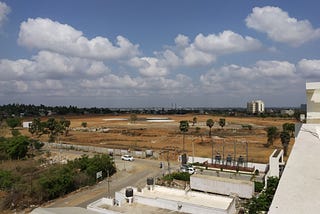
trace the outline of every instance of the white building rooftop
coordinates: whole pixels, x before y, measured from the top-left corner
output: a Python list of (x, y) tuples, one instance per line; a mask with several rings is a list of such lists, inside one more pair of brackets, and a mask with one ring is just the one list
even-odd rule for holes
[(181, 190), (165, 187), (160, 186), (156, 186), (152, 191), (145, 190), (142, 192), (136, 192), (136, 195), (139, 196), (150, 198), (164, 198), (168, 200), (174, 201), (178, 201), (186, 203), (209, 207), (214, 208), (225, 210), (227, 210), (230, 205), (233, 201), (233, 198), (218, 195), (208, 194), (197, 192), (192, 191), (186, 192)]
[(319, 140), (320, 132), (320, 124), (299, 124), (296, 128), (296, 135), (295, 143), (292, 149), (291, 153), (280, 181), (269, 211), (270, 214), (299, 214), (304, 213), (313, 214), (320, 213), (320, 138)]
[[(235, 202), (234, 198), (226, 196), (216, 195), (188, 190), (187, 191), (183, 190), (165, 187), (155, 185), (157, 186), (147, 187), (141, 190), (132, 187), (133, 191), (132, 197), (126, 197), (126, 188), (118, 192), (116, 192), (114, 202), (110, 199), (103, 198), (88, 205), (87, 209), (103, 213), (152, 213), (156, 214), (171, 213), (186, 213), (205, 214), (209, 213), (218, 214), (236, 214)], [(132, 202), (128, 202), (129, 199)]]

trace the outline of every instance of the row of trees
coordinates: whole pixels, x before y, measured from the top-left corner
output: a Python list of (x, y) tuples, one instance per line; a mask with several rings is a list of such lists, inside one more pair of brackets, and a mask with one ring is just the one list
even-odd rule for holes
[[(183, 152), (185, 149), (185, 135), (187, 131), (188, 133), (189, 127), (189, 121), (187, 120), (182, 120), (184, 121), (180, 121), (179, 129), (183, 134)], [(211, 137), (211, 133), (212, 127), (213, 127), (215, 122), (211, 119), (208, 119), (206, 122), (206, 124), (209, 128), (209, 137)], [(220, 127), (222, 128), (224, 127), (226, 123), (225, 118), (220, 118), (219, 123)], [(197, 123), (197, 117), (193, 117), (193, 118), (192, 122), (193, 126)], [(197, 130), (201, 129), (197, 127), (199, 129), (195, 129)]]
[(53, 106), (37, 105), (15, 104), (7, 104), (9, 105), (4, 105), (0, 106), (0, 119), (10, 117), (14, 115), (17, 116), (26, 116), (30, 117), (47, 116), (53, 113), (57, 114), (58, 115), (66, 115), (71, 114), (75, 115), (88, 114), (105, 114), (112, 113), (112, 111), (108, 108), (99, 108), (95, 107), (89, 108), (80, 108), (76, 106)]
[[(30, 126), (29, 127), (29, 131), (32, 135), (32, 136), (36, 135), (36, 137), (39, 137), (44, 134), (48, 134), (49, 138), (48, 142), (54, 142), (56, 138), (59, 134), (65, 134), (66, 137), (68, 134), (71, 123), (71, 121), (64, 118), (63, 117), (59, 120), (56, 119), (52, 117), (47, 120), (48, 121), (43, 121), (42, 122), (40, 118), (34, 118)], [(21, 126), (21, 119), (17, 117), (11, 117), (6, 119), (7, 126), (8, 125), (11, 129), (12, 135), (14, 136), (19, 135), (19, 131), (14, 128)]]
[(36, 137), (39, 137), (44, 134), (48, 134), (49, 138), (48, 142), (54, 142), (59, 134), (65, 134), (65, 136), (67, 136), (69, 131), (69, 128), (71, 124), (71, 121), (63, 118), (59, 119), (61, 120), (57, 120), (54, 118), (50, 118), (46, 121), (41, 121), (40, 118), (37, 118), (33, 119), (32, 123), (29, 128), (29, 132), (33, 135), (32, 136), (36, 135)]
[(272, 146), (276, 138), (280, 137), (281, 141), (284, 151), (284, 155), (287, 156), (287, 153), (289, 144), (291, 137), (294, 137), (295, 125), (294, 123), (284, 123), (282, 127), (282, 131), (280, 132), (277, 127), (273, 126), (267, 128), (267, 143), (266, 145), (267, 147)]

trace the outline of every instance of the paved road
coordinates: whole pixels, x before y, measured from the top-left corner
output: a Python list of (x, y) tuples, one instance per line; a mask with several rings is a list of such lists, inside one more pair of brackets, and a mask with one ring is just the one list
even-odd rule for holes
[[(146, 185), (146, 181), (148, 177), (155, 177), (160, 176), (167, 171), (167, 165), (166, 163), (164, 169), (159, 169), (159, 161), (154, 160), (142, 159), (136, 159), (135, 161), (131, 162), (120, 160), (120, 158), (116, 156), (115, 161), (117, 169), (117, 173), (112, 176), (109, 183), (110, 190), (108, 192), (108, 183), (106, 179), (94, 186), (85, 188), (76, 192), (70, 194), (62, 198), (57, 199), (46, 206), (47, 207), (59, 207), (74, 206), (87, 208), (85, 207), (92, 202), (97, 200), (103, 197), (109, 196), (114, 197), (115, 192), (120, 190), (128, 186), (140, 187), (144, 187)], [(169, 163), (173, 169), (178, 169), (178, 163)]]

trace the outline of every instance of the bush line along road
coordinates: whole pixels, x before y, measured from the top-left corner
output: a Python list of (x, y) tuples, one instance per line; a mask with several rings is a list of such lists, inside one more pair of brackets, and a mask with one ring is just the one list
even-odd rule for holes
[[(59, 198), (46, 205), (46, 207), (58, 207), (75, 206), (82, 207), (86, 208), (87, 205), (103, 197), (110, 196), (114, 196), (114, 193), (128, 186), (143, 187), (146, 185), (147, 179), (149, 177), (157, 177), (161, 175), (166, 172), (167, 168), (167, 163), (161, 170), (159, 167), (159, 161), (155, 160), (143, 159), (135, 159), (133, 162), (121, 160), (120, 157), (115, 157), (115, 161), (117, 169), (117, 173), (114, 174), (110, 179), (109, 185), (110, 187), (110, 191), (108, 191), (108, 184), (107, 179), (105, 179), (94, 186), (83, 189), (67, 195), (62, 198)], [(171, 168), (178, 169), (178, 163), (170, 163)]]

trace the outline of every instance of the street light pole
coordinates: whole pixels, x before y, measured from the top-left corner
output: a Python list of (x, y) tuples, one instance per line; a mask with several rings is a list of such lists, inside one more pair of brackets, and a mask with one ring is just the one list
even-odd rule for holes
[(212, 137), (211, 139), (212, 146), (212, 150), (211, 161), (213, 165), (213, 159), (214, 147), (214, 143)]
[(107, 191), (107, 195), (110, 195), (110, 183), (109, 174), (109, 170), (107, 170), (107, 187), (108, 187)]
[(194, 164), (194, 160), (195, 153), (194, 149), (195, 151), (194, 145), (194, 141), (192, 139), (192, 144), (193, 154), (192, 161)]

